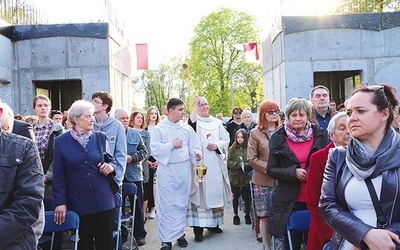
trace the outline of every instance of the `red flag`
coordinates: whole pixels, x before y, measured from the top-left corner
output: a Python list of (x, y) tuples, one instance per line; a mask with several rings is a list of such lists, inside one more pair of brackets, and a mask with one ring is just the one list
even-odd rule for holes
[(137, 64), (137, 69), (140, 70), (158, 70), (159, 68), (160, 60), (159, 47), (155, 44), (136, 44)]
[(137, 60), (137, 69), (140, 70), (147, 70), (148, 68), (148, 48), (147, 44), (136, 44)]
[(258, 60), (259, 60), (259, 54), (258, 47), (257, 43), (248, 43), (244, 44), (235, 44), (234, 47), (241, 51), (244, 51), (245, 53), (247, 63), (248, 62), (254, 62)]

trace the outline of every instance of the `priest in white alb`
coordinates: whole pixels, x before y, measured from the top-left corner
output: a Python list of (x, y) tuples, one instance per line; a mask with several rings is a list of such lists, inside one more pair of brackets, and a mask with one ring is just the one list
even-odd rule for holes
[(180, 247), (186, 247), (188, 244), (185, 238), (184, 231), (186, 220), (187, 207), (192, 180), (193, 166), (202, 159), (200, 144), (194, 131), (189, 125), (182, 121), (185, 109), (185, 105), (183, 101), (177, 98), (172, 98), (167, 102), (168, 117), (154, 127), (154, 132), (151, 138), (151, 151), (153, 156), (158, 162), (156, 189), (156, 206), (157, 216), (159, 224), (158, 233), (162, 243), (161, 250), (170, 250), (172, 246), (172, 241), (177, 240)]
[(229, 134), (223, 126), (222, 121), (209, 115), (209, 108), (207, 100), (203, 97), (196, 96), (194, 102), (194, 108), (189, 120), (188, 124), (192, 126), (196, 132), (200, 143), (203, 156), (203, 160), (204, 164), (207, 168), (207, 173), (204, 182), (199, 182), (197, 177), (193, 175), (193, 180), (187, 217), (187, 226), (193, 227), (195, 237), (195, 241), (200, 242), (203, 240), (203, 231), (205, 227), (210, 231), (216, 233), (222, 233), (222, 229), (219, 227), (223, 222), (224, 208), (230, 203), (232, 196), (227, 167), (227, 163), (229, 139)]

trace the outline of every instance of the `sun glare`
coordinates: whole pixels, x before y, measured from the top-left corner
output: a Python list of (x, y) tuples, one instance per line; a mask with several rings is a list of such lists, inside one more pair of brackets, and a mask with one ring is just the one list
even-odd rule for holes
[(295, 0), (291, 0), (287, 1), (283, 1), (286, 2), (286, 6), (283, 6), (283, 14), (286, 15), (324, 15), (329, 14), (331, 13), (333, 8), (338, 5), (341, 1), (342, 0), (305, 0), (301, 1)]

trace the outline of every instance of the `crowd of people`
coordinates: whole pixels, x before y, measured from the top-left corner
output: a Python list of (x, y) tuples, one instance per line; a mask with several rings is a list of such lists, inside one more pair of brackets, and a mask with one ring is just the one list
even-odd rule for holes
[[(51, 197), (54, 202), (54, 221), (58, 224), (64, 223), (67, 210), (72, 210), (80, 216), (79, 249), (120, 249), (129, 234), (123, 230), (121, 244), (116, 247), (113, 232), (117, 231), (119, 210), (114, 196), (121, 195), (121, 183), (134, 183), (137, 188), (137, 201), (133, 203), (133, 197), (128, 197), (131, 207), (125, 211), (135, 215), (133, 236), (139, 246), (146, 244), (146, 220), (157, 218), (161, 250), (170, 250), (174, 241), (181, 247), (188, 247), (184, 227), (192, 227), (195, 242), (203, 242), (205, 230), (218, 234), (223, 232), (224, 210), (233, 209), (232, 225), (238, 225), (242, 222), (238, 209), (241, 197), (244, 203), (244, 224), (255, 224), (256, 239), (262, 243), (264, 249), (271, 249), (272, 239), (277, 249), (290, 249), (286, 226), (293, 211), (301, 210), (308, 211), (311, 218), (309, 231), (291, 231), (291, 244), (295, 250), (305, 245), (307, 249), (320, 250), (329, 242), (331, 249), (399, 249), (400, 220), (399, 105), (395, 89), (387, 84), (357, 87), (343, 105), (330, 101), (330, 89), (320, 85), (313, 88), (309, 98), (292, 98), (286, 105), (283, 112), (277, 103), (267, 99), (260, 104), (256, 121), (249, 109), (236, 107), (231, 110), (231, 120), (224, 124), (221, 112), (213, 117), (206, 97), (195, 96), (190, 117), (184, 121), (186, 104), (180, 98), (171, 98), (162, 109), (162, 115), (154, 105), (144, 111), (135, 107), (130, 111), (117, 107), (112, 116), (113, 98), (107, 91), (93, 92), (91, 101), (76, 100), (66, 112), (51, 109), (51, 102), (46, 95), (37, 95), (33, 100), (34, 121), (28, 124), (20, 114), (15, 116), (7, 104), (0, 101), (0, 151), (1, 157), (0, 176), (2, 180), (0, 198), (0, 249), (47, 249), (46, 245), (38, 245), (44, 226), (44, 197)], [(54, 249), (61, 249), (64, 235), (60, 233), (55, 236)], [(205, 176), (200, 177), (199, 169), (206, 170)]]

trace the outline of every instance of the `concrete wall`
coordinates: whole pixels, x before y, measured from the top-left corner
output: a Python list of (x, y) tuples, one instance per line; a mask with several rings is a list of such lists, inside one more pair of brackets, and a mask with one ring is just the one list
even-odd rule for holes
[(0, 57), (0, 97), (2, 101), (7, 103), (9, 104), (11, 103), (12, 95), (12, 85), (10, 84), (12, 81), (12, 61), (13, 63), (12, 56), (13, 51), (12, 49), (12, 45), (11, 41), (7, 38), (1, 35), (0, 36), (0, 52), (1, 50)]
[(51, 37), (20, 41), (15, 43), (16, 56), (15, 56), (16, 66), (14, 70), (15, 80), (15, 86), (21, 90), (15, 93), (14, 99), (18, 106), (19, 113), (28, 114), (32, 114), (32, 101), (35, 94), (35, 90), (34, 81), (44, 81), (82, 79), (82, 98), (90, 101), (92, 92), (99, 90), (110, 91), (110, 80), (108, 48), (108, 39), (72, 37)]
[(312, 20), (317, 24), (310, 22), (310, 17), (292, 17), (288, 20), (283, 19), (282, 31), (268, 37), (263, 43), (263, 53), (265, 57), (264, 68), (264, 89), (266, 98), (276, 101), (283, 108), (292, 97), (300, 97), (309, 98), (309, 93), (314, 85), (313, 72), (361, 70), (361, 82), (370, 84), (388, 82), (400, 90), (400, 48), (398, 44), (400, 37), (400, 22), (395, 19), (400, 17), (399, 13), (391, 13), (392, 23), (386, 27), (375, 28), (374, 22), (369, 21), (362, 26), (363, 22), (374, 18), (373, 14), (366, 16), (361, 15), (357, 16), (335, 17), (331, 20), (324, 20), (325, 26), (315, 27), (319, 22), (317, 17)]
[(113, 109), (121, 107), (129, 109), (133, 100), (132, 85), (130, 75), (130, 55), (125, 41), (105, 23), (91, 24), (45, 25), (31, 26), (15, 26), (9, 30), (0, 29), (0, 51), (2, 51), (0, 58), (0, 79), (11, 84), (0, 84), (1, 96), (9, 94), (8, 102), (15, 112), (25, 115), (33, 114), (32, 101), (35, 95), (35, 81), (54, 81), (77, 80), (82, 82), (82, 94), (80, 98), (90, 100), (93, 92), (100, 90), (110, 92), (114, 98), (114, 104)]
[(110, 39), (109, 47), (110, 61), (110, 91), (114, 98), (114, 104), (113, 110), (120, 108), (124, 108), (130, 111), (133, 103), (134, 90), (131, 75), (132, 67), (131, 63), (130, 46), (126, 42), (121, 39)]

